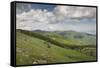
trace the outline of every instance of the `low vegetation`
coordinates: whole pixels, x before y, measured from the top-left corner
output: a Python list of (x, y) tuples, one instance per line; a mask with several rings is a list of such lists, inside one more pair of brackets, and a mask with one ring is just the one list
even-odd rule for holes
[[(32, 31), (20, 30), (16, 30), (16, 64), (19, 65), (23, 65), (27, 64), (25, 65), (34, 64), (40, 64), (55, 63), (73, 62), (88, 61), (95, 61), (96, 59), (96, 45), (92, 44), (94, 45), (87, 44), (89, 45), (81, 45), (77, 44), (74, 42), (70, 43), (72, 39), (70, 39), (61, 35), (60, 34), (56, 32), (53, 32), (49, 33), (51, 32)], [(69, 39), (70, 41), (67, 40)], [(80, 38), (79, 36), (78, 38)]]

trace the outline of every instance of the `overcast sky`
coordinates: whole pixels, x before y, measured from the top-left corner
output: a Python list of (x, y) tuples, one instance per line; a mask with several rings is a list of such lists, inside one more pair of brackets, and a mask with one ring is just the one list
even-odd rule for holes
[(94, 7), (85, 7), (73, 6), (69, 6), (55, 5), (37, 4), (21, 3), (17, 3), (16, 6), (16, 15), (17, 29), (32, 30), (38, 30), (53, 31), (68, 31), (70, 30), (75, 31), (88, 33), (95, 34), (96, 32), (96, 8)]

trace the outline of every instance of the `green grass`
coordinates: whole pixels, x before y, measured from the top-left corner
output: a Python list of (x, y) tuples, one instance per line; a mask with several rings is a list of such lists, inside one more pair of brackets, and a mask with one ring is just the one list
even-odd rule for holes
[(54, 38), (56, 38), (56, 40), (61, 41), (66, 44), (73, 45), (96, 45), (96, 39), (95, 35), (94, 35), (83, 33), (72, 31), (60, 31), (62, 32), (57, 31), (55, 32), (41, 32), (43, 33), (39, 32), (38, 33), (44, 34), (42, 35), (48, 36)]
[[(69, 48), (70, 49), (63, 48), (54, 44), (47, 42), (44, 40), (37, 38), (33, 36), (33, 37), (29, 35), (23, 33), (19, 31), (17, 31), (16, 34), (16, 64), (19, 65), (23, 65), (36, 64), (40, 64), (55, 63), (59, 63), (68, 62), (72, 62), (87, 61), (92, 61), (97, 59), (93, 56), (91, 56), (84, 53), (88, 53), (86, 52), (82, 53), (82, 52), (75, 50), (73, 50)], [(83, 49), (82, 51), (84, 51)]]

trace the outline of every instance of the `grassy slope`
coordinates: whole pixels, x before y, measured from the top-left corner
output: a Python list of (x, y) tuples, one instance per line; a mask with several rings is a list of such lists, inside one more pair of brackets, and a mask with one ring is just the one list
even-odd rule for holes
[[(73, 31), (67, 31), (65, 32), (43, 32), (41, 33), (40, 31), (40, 33), (48, 36), (52, 38), (55, 38), (55, 40), (61, 41), (66, 44), (73, 45), (96, 45), (96, 40), (95, 36), (90, 35), (83, 33), (81, 33)], [(39, 33), (39, 32), (38, 31), (38, 33)]]
[(17, 54), (16, 60), (16, 64), (19, 65), (29, 64), (33, 64), (33, 62), (37, 62), (37, 64), (50, 63), (54, 63), (65, 62), (69, 62), (84, 61), (91, 61), (96, 59), (92, 57), (81, 53), (77, 51), (69, 49), (65, 49), (60, 47), (53, 44), (49, 44), (49, 45), (52, 47), (48, 48), (48, 42), (47, 44), (44, 40), (41, 40), (37, 38), (28, 36), (28, 35), (21, 33), (18, 31), (17, 32), (17, 36), (16, 40), (17, 38), (16, 45), (17, 43), (16, 47), (17, 45), (17, 51), (16, 56)]

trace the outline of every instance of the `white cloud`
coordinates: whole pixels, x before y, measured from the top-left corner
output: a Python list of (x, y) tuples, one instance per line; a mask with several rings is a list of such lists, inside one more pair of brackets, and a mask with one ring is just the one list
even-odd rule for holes
[(96, 8), (90, 7), (86, 7), (72, 6), (57, 6), (56, 8), (55, 6), (54, 12), (56, 15), (61, 17), (62, 16), (69, 18), (95, 18), (96, 16)]
[(86, 21), (84, 21), (88, 23), (89, 24), (87, 24), (81, 21), (83, 20), (80, 19), (95, 19), (96, 11), (96, 9), (95, 8), (85, 7), (64, 6), (56, 6), (53, 11), (49, 11), (45, 9), (46, 10), (36, 9), (30, 9), (30, 10), (26, 12), (22, 11), (22, 13), (16, 15), (17, 19), (16, 18), (17, 24), (17, 29), (33, 30), (39, 29), (44, 30), (54, 31), (55, 30), (72, 30), (84, 32), (95, 32), (96, 30), (96, 24), (95, 26), (96, 22), (95, 24), (96, 21), (94, 21), (94, 23), (89, 22), (89, 23)]
[(17, 14), (17, 20), (16, 18), (17, 22), (17, 28), (20, 29), (25, 29), (29, 27), (31, 28), (26, 30), (28, 30), (32, 29), (30, 30), (34, 29), (33, 30), (37, 28), (33, 26), (38, 25), (40, 25), (36, 27), (40, 28), (39, 27), (47, 24), (51, 22), (52, 21), (56, 21), (52, 18), (54, 17), (52, 13), (53, 12), (49, 12), (46, 10), (43, 11), (39, 9), (36, 10), (32, 9), (28, 12), (24, 12), (21, 14)]

